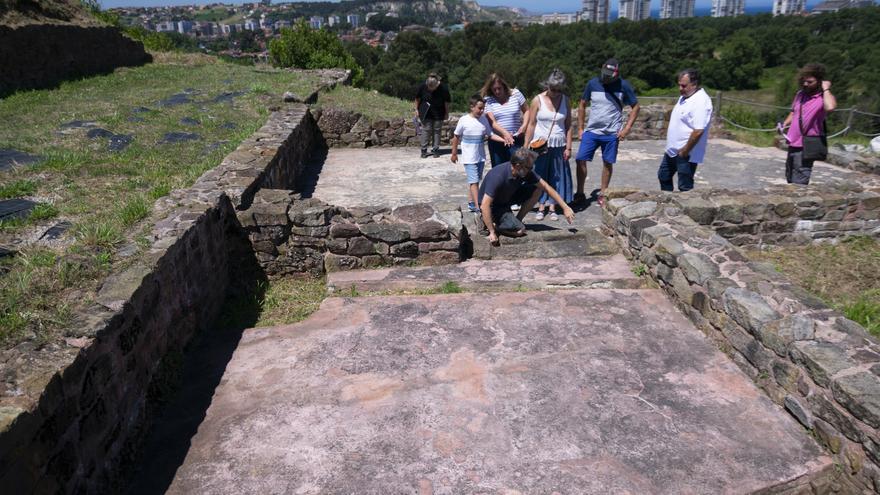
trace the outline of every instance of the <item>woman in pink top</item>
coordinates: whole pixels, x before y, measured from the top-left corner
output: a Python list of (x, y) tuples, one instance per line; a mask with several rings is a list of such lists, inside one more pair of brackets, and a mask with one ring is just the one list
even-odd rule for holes
[(792, 104), (792, 110), (783, 123), (783, 127), (790, 126), (786, 136), (788, 141), (788, 154), (786, 164), (786, 179), (788, 183), (792, 183), (805, 185), (809, 184), (813, 164), (813, 160), (803, 159), (803, 134), (810, 136), (819, 136), (824, 134), (824, 124), (826, 113), (834, 110), (837, 105), (836, 99), (830, 91), (831, 82), (824, 79), (825, 73), (825, 67), (820, 64), (806, 64), (798, 73), (798, 84), (801, 88), (797, 93)]

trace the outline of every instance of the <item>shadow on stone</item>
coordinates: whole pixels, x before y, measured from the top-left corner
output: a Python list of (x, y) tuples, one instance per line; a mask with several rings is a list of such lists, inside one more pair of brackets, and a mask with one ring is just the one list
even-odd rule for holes
[(40, 240), (56, 240), (72, 227), (72, 223), (65, 221), (61, 221), (48, 229), (44, 232), (40, 238)]
[(328, 148), (320, 148), (311, 155), (302, 177), (302, 185), (297, 192), (301, 194), (303, 198), (312, 198), (319, 179), (325, 161), (328, 155)]
[(164, 494), (173, 480), (178, 467), (183, 464), (189, 450), (192, 438), (203, 421), (216, 389), (238, 344), (244, 329), (253, 327), (258, 320), (267, 284), (267, 279), (256, 258), (250, 243), (240, 226), (230, 236), (229, 256), (238, 262), (231, 264), (229, 277), (232, 283), (227, 294), (223, 312), (218, 317), (213, 328), (196, 336), (187, 347), (177, 368), (166, 374), (166, 382), (155, 386), (151, 382), (151, 390), (157, 389), (164, 392), (150, 396), (147, 408), (157, 411), (145, 416), (155, 418), (150, 428), (146, 431), (142, 447), (131, 460), (131, 464), (122, 468), (128, 473), (126, 494)]

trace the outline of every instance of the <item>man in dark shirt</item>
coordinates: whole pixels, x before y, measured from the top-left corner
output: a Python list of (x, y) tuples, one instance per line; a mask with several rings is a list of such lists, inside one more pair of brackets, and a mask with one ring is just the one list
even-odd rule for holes
[[(492, 168), (485, 177), (479, 191), (481, 214), (480, 219), (485, 229), (484, 235), (488, 234), (488, 239), (494, 246), (499, 244), (498, 233), (514, 237), (524, 236), (526, 228), (522, 220), (539, 198), (542, 192), (546, 192), (558, 204), (563, 206), (563, 214), (568, 222), (573, 223), (574, 211), (564, 202), (555, 189), (537, 175), (533, 170), (533, 165), (537, 155), (526, 148), (520, 148), (511, 156), (511, 161)], [(512, 204), (522, 205), (518, 214), (514, 215), (511, 209)]]
[(429, 157), (427, 150), (429, 137), (433, 137), (432, 150), (433, 156), (439, 156), (440, 135), (443, 121), (448, 117), (448, 109), (451, 98), (447, 87), (441, 84), (440, 79), (435, 73), (430, 73), (425, 82), (419, 86), (415, 100), (415, 113), (423, 128), (420, 136), (421, 152), (421, 158)]

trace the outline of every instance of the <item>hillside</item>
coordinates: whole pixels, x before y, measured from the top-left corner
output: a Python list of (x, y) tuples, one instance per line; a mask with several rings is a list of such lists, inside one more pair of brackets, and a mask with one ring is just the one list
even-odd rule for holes
[(464, 21), (498, 21), (509, 20), (516, 15), (511, 10), (500, 8), (483, 8), (474, 0), (344, 0), (338, 3), (332, 2), (296, 2), (291, 4), (291, 10), (303, 15), (332, 15), (359, 14), (364, 15), (371, 12), (393, 13), (402, 18), (412, 19), (424, 24), (439, 23), (456, 23)]
[(0, 0), (0, 26), (15, 27), (31, 24), (73, 24), (83, 26), (95, 26), (100, 24), (89, 15), (77, 0)]

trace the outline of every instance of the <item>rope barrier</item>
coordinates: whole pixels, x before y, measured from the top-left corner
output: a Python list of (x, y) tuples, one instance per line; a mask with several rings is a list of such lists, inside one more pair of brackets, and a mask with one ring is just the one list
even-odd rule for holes
[(880, 118), (880, 115), (872, 113), (861, 111), (854, 108), (851, 110), (855, 113), (868, 116)]
[(740, 125), (733, 121), (722, 115), (721, 118), (723, 121), (729, 124), (742, 129), (751, 131), (770, 132), (775, 132), (776, 128), (763, 129), (761, 128), (752, 128)]
[(790, 111), (790, 107), (786, 107), (755, 102), (737, 99), (722, 95), (722, 101), (732, 101), (737, 103), (755, 106)]
[(875, 137), (880, 136), (880, 133), (871, 134), (869, 133), (864, 133), (860, 131), (856, 130), (854, 130), (852, 131), (862, 136), (869, 137)]
[(849, 127), (845, 127), (845, 128), (838, 132), (827, 136), (828, 139), (833, 138), (834, 138), (845, 133), (849, 131), (850, 129)]

